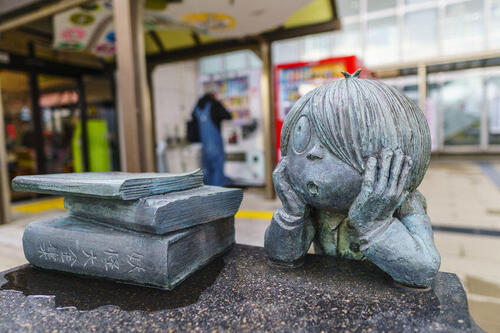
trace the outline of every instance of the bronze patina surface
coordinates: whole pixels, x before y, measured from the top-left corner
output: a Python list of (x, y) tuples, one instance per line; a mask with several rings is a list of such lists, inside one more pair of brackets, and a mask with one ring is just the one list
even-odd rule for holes
[(430, 220), (426, 212), (425, 198), (417, 189), (423, 178), (430, 161), (431, 141), (429, 129), (424, 115), (416, 104), (399, 91), (379, 81), (359, 79), (359, 70), (353, 74), (344, 73), (345, 79), (332, 82), (311, 91), (296, 102), (285, 120), (281, 135), (282, 157), (273, 174), (275, 187), (284, 207), (276, 210), (265, 236), (265, 249), (274, 263), (291, 267), (300, 265), (303, 257), (313, 241), (317, 252), (346, 259), (369, 260), (402, 284), (417, 287), (429, 287), (440, 268), (440, 256), (435, 247)]

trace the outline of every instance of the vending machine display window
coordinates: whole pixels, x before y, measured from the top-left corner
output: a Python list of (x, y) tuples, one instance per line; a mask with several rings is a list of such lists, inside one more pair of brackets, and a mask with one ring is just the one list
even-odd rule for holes
[(260, 87), (261, 69), (235, 70), (225, 73), (202, 76), (200, 80), (202, 92), (212, 92), (232, 115), (232, 119), (223, 121), (221, 129), (226, 157), (226, 161), (224, 169), (225, 175), (230, 178), (233, 184), (243, 186), (263, 186), (265, 182), (265, 173), (263, 135), (260, 93)]

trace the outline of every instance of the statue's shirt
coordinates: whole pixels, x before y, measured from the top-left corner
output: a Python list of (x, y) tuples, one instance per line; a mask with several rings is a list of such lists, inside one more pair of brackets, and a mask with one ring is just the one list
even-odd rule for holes
[(313, 210), (308, 211), (302, 216), (292, 216), (282, 209), (275, 210), (271, 224), (266, 231), (265, 238), (265, 250), (273, 260), (287, 264), (299, 262), (308, 251), (312, 242), (315, 242), (317, 252), (342, 258), (360, 260), (367, 259), (401, 283), (414, 286), (429, 286), (440, 267), (440, 257), (435, 247), (430, 220), (426, 212), (425, 199), (417, 190), (407, 195), (405, 200), (392, 217), (377, 221), (367, 221), (369, 228), (358, 230), (351, 227), (345, 215)]
[(363, 254), (360, 250), (360, 244), (359, 237), (355, 229), (349, 225), (349, 221), (345, 215), (331, 213), (327, 211), (318, 211), (313, 214), (313, 218), (317, 223), (317, 234), (314, 242), (315, 246), (315, 252), (347, 259), (356, 260), (364, 260), (365, 258)]

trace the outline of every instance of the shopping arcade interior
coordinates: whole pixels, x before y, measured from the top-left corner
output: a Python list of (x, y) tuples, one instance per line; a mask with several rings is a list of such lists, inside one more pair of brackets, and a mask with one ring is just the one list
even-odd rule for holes
[[(334, 1), (320, 0), (314, 2), (312, 7), (308, 5), (300, 8), (309, 1), (299, 1), (288, 9), (288, 14), (293, 13), (290, 17), (281, 17), (288, 20), (281, 27), (279, 22), (273, 24), (279, 26), (276, 30), (257, 38), (232, 39), (219, 42), (194, 33), (187, 36), (190, 43), (186, 43), (186, 35), (182, 33), (170, 34), (166, 31), (148, 31), (145, 35), (145, 49), (149, 52), (154, 52), (148, 56), (149, 73), (154, 65), (158, 63), (187, 55), (194, 57), (203, 54), (248, 47), (258, 48), (263, 43), (264, 39), (293, 37), (313, 31), (325, 31), (337, 28), (338, 24), (336, 17)], [(46, 71), (48, 67), (55, 68), (66, 63), (66, 69), (71, 66), (77, 67), (67, 72), (78, 71), (79, 95), (83, 95), (84, 87), (81, 72), (98, 73), (107, 80), (109, 75), (109, 85), (113, 88), (113, 79), (110, 75), (114, 69), (113, 59), (104, 60), (96, 57), (88, 52), (68, 52), (64, 50), (53, 50), (52, 40), (54, 31), (59, 25), (54, 26), (51, 17), (42, 17), (2, 34), (2, 42), (3, 57), (8, 60), (2, 64), (3, 68), (22, 67), (29, 63)], [(84, 125), (82, 132), (81, 145), (84, 153), (82, 159), (88, 170), (99, 171), (92, 167), (92, 149), (87, 149), (91, 144), (82, 138), (88, 131)], [(93, 1), (75, 1), (83, 4), (68, 11), (76, 10), (85, 14), (92, 11), (103, 9), (109, 9), (108, 2), (102, 0), (96, 8)], [(318, 9), (318, 3), (323, 15), (315, 15), (311, 18), (311, 10)], [(184, 38), (184, 42), (172, 45), (171, 41), (175, 41), (179, 37)], [(111, 158), (114, 162), (117, 155), (113, 150)], [(80, 117), (88, 118), (86, 112), (81, 112)], [(180, 52), (176, 49), (180, 44), (183, 48)], [(85, 99), (79, 99), (79, 103), (86, 103)], [(255, 15), (261, 16), (263, 12), (256, 12)], [(39, 155), (43, 155), (43, 150), (39, 149)], [(1, 28), (10, 25), (8, 21)], [(146, 135), (150, 135), (152, 131), (147, 131)], [(65, 69), (60, 68), (62, 72), (66, 73)], [(174, 51), (170, 51), (170, 47), (174, 47)], [(114, 87), (111, 95), (114, 97)], [(117, 169), (115, 163), (112, 169)], [(165, 33), (169, 38), (165, 40)], [(33, 53), (40, 53), (41, 57)], [(8, 18), (13, 15), (4, 15)], [(50, 61), (52, 66), (47, 66)], [(54, 6), (59, 5), (55, 1)], [(126, 102), (123, 107), (127, 106)]]
[[(495, 228), (498, 211), (496, 197), (498, 190), (484, 175), (477, 171), (479, 167), (473, 163), (475, 157), (456, 157), (446, 168), (438, 163), (436, 168), (431, 169), (427, 177), (428, 181), (426, 196), (433, 194), (429, 201), (433, 222), (466, 225), (473, 227)], [(472, 80), (473, 84), (458, 84), (460, 90), (469, 92), (467, 87), (490, 87), (471, 90), (477, 95), (484, 97), (492, 88), (487, 82), (496, 76), (496, 67), (500, 64), (498, 60), (499, 52), (492, 46), (477, 50), (472, 53), (465, 50), (445, 56), (439, 53), (431, 58), (423, 58), (412, 61), (398, 58), (391, 63), (367, 65), (377, 76), (403, 89), (415, 100), (421, 100), (424, 91), (429, 98), (434, 88), (430, 83), (422, 85), (422, 75), (426, 78), (425, 83), (433, 79), (436, 84), (451, 86), (451, 90), (457, 91), (455, 82), (467, 73), (471, 76), (479, 76), (481, 80)], [(444, 260), (455, 265), (443, 266), (444, 270), (457, 272), (471, 270), (475, 271), (473, 277), (482, 278), (486, 276), (484, 269), (489, 269), (494, 278), (499, 275), (493, 275), (498, 259), (491, 252), (499, 242), (495, 239), (478, 236), (466, 236), (447, 233), (437, 233), (437, 237), (449, 241), (453, 246), (443, 244), (444, 254), (453, 252), (453, 257), (456, 261)], [(348, 33), (346, 25), (340, 32), (326, 33), (326, 44), (324, 34), (309, 36), (304, 38), (285, 40), (273, 43), (272, 51), (274, 64), (301, 61), (314, 61), (331, 56), (347, 54), (356, 54), (349, 45), (343, 42), (346, 51), (339, 52), (332, 48), (339, 34)], [(487, 98), (470, 104), (468, 108), (475, 116), (475, 126), (465, 126), (472, 135), (467, 135), (467, 140), (475, 145), (443, 145), (446, 151), (452, 150), (470, 153), (481, 152), (481, 143), (489, 134), (477, 129), (488, 128), (488, 119), (483, 117), (489, 113), (484, 111), (484, 105), (495, 105)], [(188, 62), (195, 70), (194, 80), (198, 80), (196, 75), (232, 75), (235, 69), (232, 61), (242, 57), (238, 52), (212, 58), (203, 58), (198, 61)], [(104, 72), (104, 65), (94, 57), (85, 58), (81, 53), (70, 53), (58, 52), (59, 60), (66, 64), (70, 63)], [(469, 300), (470, 304), (487, 304), (482, 307), (476, 306), (476, 314), (487, 316), (487, 309), (494, 313), (500, 303), (487, 303), (480, 291), (476, 291), (477, 298)], [(180, 67), (186, 66), (186, 62), (175, 62), (158, 66), (155, 72), (162, 82), (176, 81), (168, 77), (162, 79), (162, 70), (168, 66)], [(467, 1), (423, 1), (424, 5), (440, 7), (439, 13), (449, 5), (469, 2)], [(249, 220), (246, 235), (252, 235), (256, 224), (265, 228), (271, 217), (267, 217), (261, 221)], [(36, 50), (40, 57), (44, 54), (53, 54), (50, 43), (37, 43)], [(398, 16), (404, 16), (399, 9), (381, 9), (380, 12), (375, 11), (369, 19), (376, 19), (376, 15), (398, 12)], [(478, 215), (479, 208), (466, 210), (467, 204), (471, 202), (484, 206), (483, 215)], [(1, 37), (16, 39), (26, 50), (24, 55), (28, 54), (27, 43), (22, 43), (20, 38), (13, 37), (13, 33), (4, 33)], [(483, 152), (494, 153), (495, 144), (491, 141), (489, 146)], [(259, 61), (250, 60), (252, 69), (262, 66)], [(278, 54), (294, 55), (292, 59), (281, 59)], [(497, 285), (487, 286), (484, 295), (490, 296), (489, 292)], [(459, 105), (469, 101), (459, 99), (454, 104)], [(444, 95), (446, 91), (437, 89), (437, 96)], [(217, 73), (206, 72), (206, 68), (217, 69)], [(453, 197), (459, 196), (462, 201), (453, 202)], [(405, 5), (407, 1), (396, 1), (398, 5)], [(491, 256), (491, 261), (483, 261), (485, 256)], [(456, 72), (455, 77), (447, 76), (450, 72)], [(489, 317), (496, 319), (496, 314), (491, 312)], [(423, 86), (428, 86), (431, 90), (419, 89)], [(65, 66), (64, 71), (69, 74), (70, 69)], [(411, 10), (417, 10), (417, 5), (412, 5)], [(200, 83), (196, 81), (193, 85), (199, 88)], [(494, 1), (483, 2), (493, 6)], [(465, 168), (462, 159), (469, 162)], [(492, 201), (484, 203), (485, 196)], [(214, 63), (222, 63), (221, 67), (214, 66)], [(175, 128), (170, 130), (175, 138)], [(74, 87), (74, 80), (67, 83)], [(445, 75), (441, 82), (437, 77)], [(465, 185), (475, 188), (474, 192)], [(258, 203), (264, 206), (268, 201)], [(367, 22), (366, 27), (374, 27)], [(53, 71), (52, 75), (62, 75)], [(479, 125), (477, 121), (478, 112), (480, 120)], [(246, 65), (236, 69), (243, 70)], [(92, 87), (85, 85), (87, 91)], [(263, 238), (259, 236), (254, 238), (261, 240)], [(186, 111), (191, 107), (186, 104)], [(487, 39), (492, 40), (491, 33)], [(491, 8), (485, 5), (482, 9)], [(180, 55), (174, 60), (184, 57)], [(469, 280), (463, 280), (466, 285)], [(442, 203), (443, 198), (448, 200)], [(156, 103), (154, 95), (152, 100)], [(342, 2), (337, 1), (337, 6)], [(9, 45), (16, 44), (12, 41)], [(248, 192), (244, 196), (249, 197)], [(260, 205), (257, 209), (263, 209)], [(472, 282), (467, 286), (473, 286)], [(328, 44), (326, 48), (321, 47)]]
[[(119, 159), (117, 145), (117, 124), (112, 85), (112, 76), (92, 73), (87, 75), (66, 73), (50, 74), (50, 70), (43, 72), (33, 68), (22, 71), (2, 68), (0, 75), (2, 82), (2, 98), (4, 114), (8, 175), (10, 179), (18, 175), (44, 173), (95, 171), (110, 171), (119, 169)], [(16, 192), (12, 192), (12, 200), (30, 197)], [(86, 123), (85, 128), (80, 125)]]
[[(460, 1), (387, 1), (378, 8), (372, 8), (366, 0), (356, 1), (338, 1), (336, 5), (342, 24), (341, 30), (276, 41), (271, 45), (272, 65), (298, 61), (316, 61), (329, 56), (356, 54), (374, 75), (402, 89), (425, 109), (433, 135), (434, 152), (483, 153), (497, 152), (498, 144), (497, 68), (498, 60), (494, 42), (497, 31), (496, 25), (492, 23), (498, 12), (496, 2), (476, 0)], [(178, 105), (173, 104), (169, 110), (155, 108), (153, 114), (156, 120), (176, 114), (175, 108), (181, 108), (188, 116), (196, 97), (204, 91), (202, 82), (214, 77), (218, 80), (232, 78), (242, 71), (262, 69), (261, 61), (251, 53), (259, 50), (254, 41), (237, 42), (211, 45), (201, 53), (179, 49), (168, 50), (173, 46), (164, 35), (149, 31), (145, 36), (145, 48), (150, 54), (148, 58), (150, 82), (155, 82), (154, 73), (160, 71), (163, 62), (168, 62), (174, 66), (185, 66), (175, 60), (190, 58), (195, 59), (201, 55), (222, 52), (236, 48), (253, 48), (244, 56), (250, 60), (242, 62), (242, 51), (221, 55), (207, 56), (193, 62), (188, 98)], [(51, 19), (46, 17), (2, 35), (2, 49), (29, 57), (29, 45), (19, 34), (29, 35), (29, 40), (35, 40), (37, 58), (43, 57), (51, 59), (55, 57), (64, 64), (70, 62), (96, 73), (107, 82), (108, 101), (113, 104), (113, 67), (110, 63), (81, 52), (51, 51)], [(165, 135), (160, 135), (159, 122), (155, 122), (156, 144), (164, 141), (178, 142), (183, 136), (186, 115), (170, 123)], [(466, 49), (458, 47), (457, 34), (451, 35), (460, 15), (465, 15), (465, 34), (475, 47)], [(424, 17), (431, 22), (411, 51), (407, 42), (415, 35), (415, 22), (417, 17)], [(111, 169), (117, 169), (118, 149), (116, 140), (112, 145)], [(81, 74), (76, 74), (66, 81), (69, 87), (76, 86), (77, 96)], [(81, 165), (89, 164), (88, 144), (82, 144), (84, 152)], [(261, 103), (253, 103), (251, 112), (262, 114)], [(190, 37), (189, 47), (197, 40)], [(2, 64), (4, 68), (12, 68), (12, 60), (10, 65)], [(162, 164), (157, 155), (157, 169)], [(418, 49), (428, 53), (414, 53)], [(241, 160), (241, 154), (232, 154)], [(153, 97), (153, 103), (157, 105), (157, 98)], [(159, 78), (160, 83), (169, 79)], [(380, 51), (373, 49), (375, 43)], [(157, 89), (154, 83), (150, 90)], [(79, 117), (88, 117), (84, 112)], [(381, 57), (376, 54), (392, 55)], [(483, 25), (481, 18), (487, 19)], [(353, 28), (353, 24), (357, 24), (359, 28)], [(68, 73), (67, 68), (60, 72)], [(269, 138), (266, 144), (272, 144)], [(483, 30), (484, 37), (479, 36)]]

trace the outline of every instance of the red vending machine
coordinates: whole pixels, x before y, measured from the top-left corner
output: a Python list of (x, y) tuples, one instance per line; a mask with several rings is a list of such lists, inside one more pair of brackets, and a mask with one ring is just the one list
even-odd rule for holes
[[(276, 141), (276, 157), (278, 162), (281, 157), (280, 146), (280, 137), (283, 121), (295, 102), (302, 96), (311, 90), (319, 86), (329, 82), (344, 77), (340, 72), (345, 71), (352, 73), (362, 66), (359, 60), (356, 56), (341, 57), (329, 58), (318, 61), (310, 62), (301, 62), (276, 65), (274, 70), (275, 98), (275, 119)], [(360, 77), (368, 77), (368, 72), (363, 70)]]

